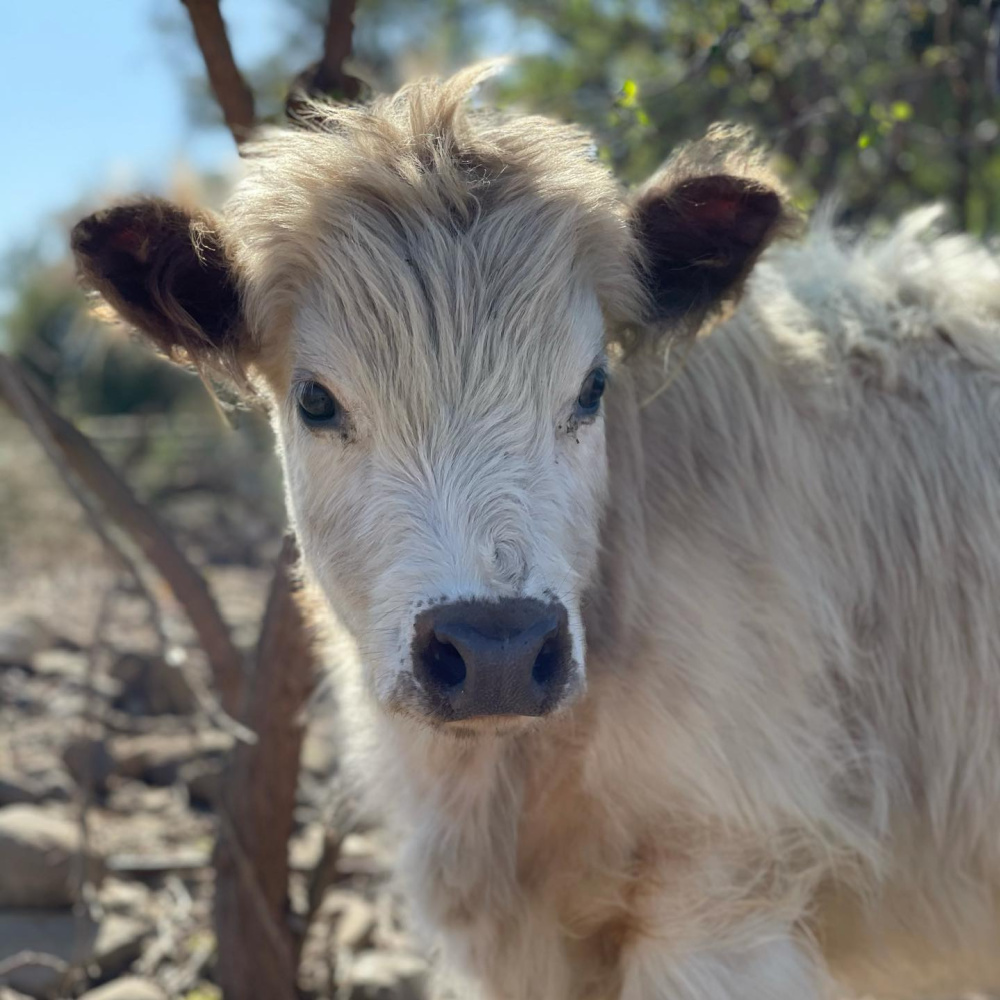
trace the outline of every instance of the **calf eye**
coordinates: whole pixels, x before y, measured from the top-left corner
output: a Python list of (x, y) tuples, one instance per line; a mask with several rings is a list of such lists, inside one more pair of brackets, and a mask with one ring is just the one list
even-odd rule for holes
[(596, 413), (606, 385), (606, 371), (602, 368), (597, 368), (592, 371), (583, 382), (577, 402), (578, 411), (584, 416)]
[(297, 401), (300, 415), (304, 423), (309, 426), (319, 426), (329, 424), (337, 420), (341, 413), (341, 408), (334, 396), (320, 384), (314, 381), (307, 381), (300, 384), (297, 390)]

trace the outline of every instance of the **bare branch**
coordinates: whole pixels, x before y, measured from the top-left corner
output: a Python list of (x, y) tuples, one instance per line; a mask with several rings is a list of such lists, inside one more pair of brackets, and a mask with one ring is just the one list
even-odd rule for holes
[(316, 85), (327, 93), (338, 91), (349, 99), (357, 98), (360, 87), (360, 81), (344, 72), (342, 65), (351, 52), (353, 33), (353, 20), (356, 4), (355, 0), (331, 0), (324, 37), (324, 48), (323, 57), (319, 64)]
[(323, 56), (319, 61), (310, 65), (297, 76), (291, 85), (286, 102), (286, 116), (296, 121), (300, 116), (299, 102), (302, 96), (331, 98), (336, 100), (353, 101), (360, 97), (365, 85), (357, 78), (345, 72), (343, 65), (351, 51), (353, 35), (353, 20), (357, 0), (330, 0), (324, 38)]
[(218, 942), (218, 977), (225, 996), (236, 998), (259, 996), (285, 1000), (295, 997), (296, 950), (287, 918), (288, 856), (303, 735), (302, 711), (314, 685), (314, 661), (310, 636), (297, 601), (295, 575), (297, 551), (293, 538), (287, 538), (275, 573), (262, 628), (246, 713), (240, 719), (257, 734), (257, 743), (235, 747), (223, 784), (220, 806), (222, 821), (214, 858), (216, 873), (215, 923)]
[(208, 659), (214, 684), (225, 712), (233, 716), (239, 703), (243, 674), (243, 661), (204, 578), (189, 562), (155, 514), (137, 500), (133, 492), (85, 436), (50, 407), (9, 358), (0, 353), (0, 393), (18, 416), (25, 421), (47, 452), (69, 488), (82, 505), (95, 531), (115, 554), (130, 577), (143, 586), (137, 570), (111, 538), (91, 498), (98, 497), (106, 515), (128, 535), (163, 578), (191, 622)]
[(203, 59), (213, 93), (222, 112), (224, 119), (238, 147), (248, 138), (256, 122), (253, 94), (236, 64), (219, 6), (219, 0), (181, 0), (188, 12), (197, 43)]

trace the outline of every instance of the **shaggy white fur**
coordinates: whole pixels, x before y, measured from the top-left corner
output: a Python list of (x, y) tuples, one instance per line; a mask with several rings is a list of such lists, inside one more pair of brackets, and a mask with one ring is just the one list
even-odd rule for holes
[[(201, 215), (190, 267), (156, 271), (155, 236), (99, 218), (77, 242), (88, 275), (126, 316), (165, 339), (163, 315), (190, 319), (186, 349), (228, 351), (270, 401), (286, 473), (289, 507), (334, 643), (346, 713), (366, 779), (402, 839), (399, 867), (427, 936), (493, 1000), (814, 1000), (845, 989), (919, 998), (961, 988), (1000, 988), (1000, 263), (968, 237), (941, 235), (936, 210), (914, 213), (884, 237), (842, 236), (820, 217), (802, 240), (771, 247), (750, 275), (741, 305), (705, 337), (689, 331), (740, 288), (759, 252), (784, 224), (778, 190), (748, 147), (721, 131), (684, 151), (633, 200), (588, 156), (586, 135), (539, 119), (502, 119), (461, 109), (475, 72), (444, 84), (422, 83), (364, 109), (313, 109), (307, 130), (265, 132), (215, 237)], [(539, 721), (490, 720), (456, 730), (422, 715), (409, 652), (415, 614), (435, 602), (510, 596), (557, 598), (568, 608), (575, 669), (561, 710)], [(239, 335), (196, 296), (200, 245), (229, 260), (243, 311)], [(305, 426), (296, 409), (297, 385), (321, 382), (342, 407), (334, 432)], [(601, 416), (581, 420), (573, 402), (588, 371), (606, 363), (611, 377)], [(684, 337), (664, 392), (663, 344)], [(136, 292), (136, 270), (146, 265), (152, 293)], [(125, 282), (112, 272), (138, 246)]]
[(609, 489), (597, 576), (586, 591), (588, 693), (579, 705), (531, 732), (455, 743), (404, 720), (373, 714), (365, 774), (405, 833), (400, 870), (430, 927), (445, 930), (449, 957), (490, 984), (489, 997), (699, 1000), (804, 1000), (852, 989), (908, 998), (1000, 983), (996, 902), (1000, 860), (1000, 541), (1000, 445), (993, 429), (1000, 414), (1000, 265), (971, 239), (938, 233), (939, 210), (926, 210), (877, 240), (839, 237), (821, 218), (803, 241), (774, 249), (757, 267), (738, 312), (696, 343), (667, 392), (656, 394), (664, 373), (641, 355), (617, 368), (605, 418)]

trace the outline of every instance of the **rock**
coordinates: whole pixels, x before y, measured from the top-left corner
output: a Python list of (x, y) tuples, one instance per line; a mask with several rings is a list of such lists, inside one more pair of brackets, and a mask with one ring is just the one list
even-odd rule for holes
[(89, 991), (82, 995), (81, 1000), (168, 1000), (166, 993), (155, 982), (138, 977), (126, 976)]
[(0, 775), (0, 807), (11, 805), (37, 802), (38, 798), (27, 779), (18, 779), (17, 777)]
[(107, 792), (107, 781), (115, 771), (115, 762), (110, 750), (107, 740), (97, 735), (82, 735), (71, 740), (64, 748), (62, 758), (65, 767), (79, 787), (96, 794), (103, 795)]
[(158, 657), (149, 657), (134, 653), (125, 653), (118, 658), (109, 670), (111, 677), (121, 683), (121, 691), (113, 702), (114, 707), (135, 715), (163, 715), (176, 714), (185, 715), (193, 713), (197, 707), (197, 700), (182, 670)]
[(56, 647), (39, 651), (31, 658), (31, 666), (34, 674), (65, 680), (71, 680), (81, 684), (85, 681), (88, 668), (88, 657), (86, 653)]
[(32, 684), (27, 667), (14, 667), (3, 669), (4, 665), (0, 663), (0, 704), (6, 709), (16, 712), (19, 717), (26, 718), (39, 715), (45, 710), (46, 706), (37, 689), (37, 685)]
[(10, 805), (41, 802), (43, 795), (43, 789), (31, 779), (25, 776), (0, 772), (0, 808)]
[(42, 956), (40, 961), (19, 966), (8, 975), (7, 982), (13, 988), (34, 997), (48, 1000), (69, 995), (61, 989), (64, 979), (76, 970), (86, 969), (88, 974), (98, 978), (108, 978), (119, 974), (140, 956), (143, 939), (150, 933), (150, 926), (136, 919), (110, 915), (98, 922), (87, 916), (66, 911), (38, 910), (0, 910), (0, 964), (23, 952)]
[(25, 667), (30, 665), (35, 655), (52, 644), (53, 636), (41, 621), (27, 617), (13, 622), (0, 630), (0, 667), (20, 666)]
[(349, 1000), (422, 1000), (428, 975), (428, 964), (416, 955), (398, 952), (372, 950), (363, 952), (357, 956), (351, 965), (344, 996)]
[(210, 809), (217, 803), (220, 793), (224, 763), (220, 758), (210, 758), (188, 761), (180, 767), (179, 778), (187, 787), (191, 804)]
[(182, 766), (189, 761), (201, 758), (219, 757), (230, 749), (234, 739), (226, 733), (210, 731), (196, 733), (148, 734), (132, 737), (122, 737), (112, 742), (111, 751), (116, 761), (116, 771), (123, 776), (142, 779), (152, 784), (169, 785), (178, 780)]
[[(187, 805), (183, 789), (176, 785), (150, 785), (138, 780), (128, 779), (115, 780), (114, 786), (107, 799), (107, 807), (121, 816), (146, 819), (148, 826), (153, 817), (163, 817), (169, 823), (171, 814), (176, 818), (178, 809), (184, 809)], [(179, 831), (172, 831), (166, 834), (170, 840)], [(159, 825), (154, 822), (153, 827)]]
[[(337, 909), (337, 917), (334, 934), (334, 940), (337, 947), (352, 952), (357, 952), (370, 946), (377, 919), (375, 907), (362, 896), (355, 893), (343, 893), (343, 899)], [(328, 897), (324, 902), (325, 907), (328, 901)]]
[[(60, 995), (69, 996), (61, 987), (63, 983), (75, 981), (78, 977), (73, 974), (74, 970), (58, 959), (46, 953), (30, 952), (22, 957), (5, 975), (5, 981), (17, 988), (15, 996), (20, 997), (24, 996), (41, 1000), (55, 1000)], [(5, 955), (7, 949), (0, 942), (0, 962), (6, 957), (13, 958)], [(0, 915), (0, 927), (4, 922), (2, 915)], [(0, 997), (6, 999), (6, 993), (0, 993)]]
[(316, 868), (320, 861), (324, 850), (326, 835), (326, 831), (320, 823), (308, 823), (293, 835), (289, 842), (289, 862), (291, 869), (296, 871), (311, 872)]
[[(82, 847), (81, 836), (78, 824), (59, 814), (33, 805), (12, 805), (0, 810), (0, 907), (23, 907), (38, 908), (71, 906), (76, 900), (76, 887), (72, 878)], [(105, 870), (101, 860), (91, 853), (86, 860), (89, 881), (100, 881)]]
[(151, 891), (147, 886), (139, 882), (112, 877), (108, 877), (103, 882), (98, 895), (99, 902), (103, 912), (125, 914), (143, 913), (149, 916)]
[(308, 774), (326, 779), (337, 770), (340, 754), (334, 726), (324, 719), (325, 725), (321, 725), (311, 721), (304, 734), (301, 755), (301, 768)]
[(57, 682), (59, 686), (47, 698), (46, 707), (49, 714), (77, 714), (79, 710), (81, 690), (90, 690), (108, 701), (119, 695), (121, 687), (119, 682), (98, 671), (88, 678), (90, 668), (89, 657), (86, 652), (60, 646), (41, 650), (32, 657), (31, 670), (34, 676), (41, 681)]
[(337, 865), (338, 872), (343, 875), (368, 875), (377, 874), (390, 870), (392, 862), (391, 852), (371, 834), (351, 833), (343, 838)]
[(0, 772), (0, 808), (10, 805), (21, 804), (38, 804), (44, 802), (64, 802), (69, 799), (72, 788), (69, 782), (62, 775), (55, 773), (41, 775)]
[(150, 932), (150, 925), (135, 917), (116, 914), (107, 914), (101, 921), (93, 948), (93, 952), (89, 964), (95, 964), (100, 970), (101, 977), (114, 977), (125, 971), (141, 954), (143, 942)]
[(216, 788), (224, 754), (232, 747), (233, 739), (228, 734), (210, 731), (196, 732), (149, 733), (136, 736), (122, 736), (106, 739), (96, 735), (84, 735), (71, 740), (63, 752), (63, 763), (78, 785), (101, 794), (107, 793), (109, 779), (113, 776), (143, 781), (156, 786), (171, 786), (179, 780), (198, 786), (195, 794), (208, 804), (213, 782)]
[(411, 951), (415, 952), (419, 951), (410, 935), (406, 930), (401, 919), (401, 900), (396, 899), (389, 886), (385, 886), (377, 893), (373, 902), (376, 913), (376, 926), (372, 936), (375, 947), (385, 950), (405, 952)]
[(193, 848), (187, 850), (181, 849), (155, 854), (143, 854), (121, 853), (110, 855), (107, 866), (118, 875), (132, 875), (140, 877), (168, 873), (198, 872), (209, 868), (211, 863), (211, 851)]

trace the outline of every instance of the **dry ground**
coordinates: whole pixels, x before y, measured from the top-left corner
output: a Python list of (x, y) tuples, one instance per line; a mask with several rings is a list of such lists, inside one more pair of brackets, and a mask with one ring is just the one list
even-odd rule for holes
[[(23, 427), (0, 414), (0, 801), (0, 997), (184, 998), (206, 1000), (219, 994), (212, 982), (214, 942), (211, 926), (212, 875), (209, 860), (216, 827), (212, 804), (221, 761), (233, 738), (215, 725), (184, 679), (204, 670), (188, 627), (162, 592), (172, 660), (186, 657), (183, 671), (162, 660), (142, 598), (115, 590), (117, 578), (83, 517)], [(330, 829), (342, 838), (336, 875), (305, 941), (300, 985), (305, 996), (390, 1000), (420, 1000), (428, 970), (403, 926), (402, 909), (388, 882), (388, 851), (377, 829), (366, 828), (339, 790), (333, 707), (321, 695), (312, 713), (304, 754), (291, 856), (293, 907), (305, 911), (308, 883)], [(116, 462), (139, 450), (154, 459), (133, 461), (129, 481), (166, 517), (209, 579), (239, 643), (249, 649), (256, 640), (279, 533), (280, 508), (272, 464), (235, 435), (193, 436), (185, 451), (203, 454), (201, 465), (177, 454), (162, 458), (164, 428), (138, 430), (134, 422), (103, 421), (87, 428)], [(243, 483), (226, 465), (243, 462), (258, 472)], [(89, 858), (91, 881), (79, 879), (80, 858)], [(101, 612), (101, 655), (91, 658)], [(219, 480), (239, 484), (224, 493)]]

